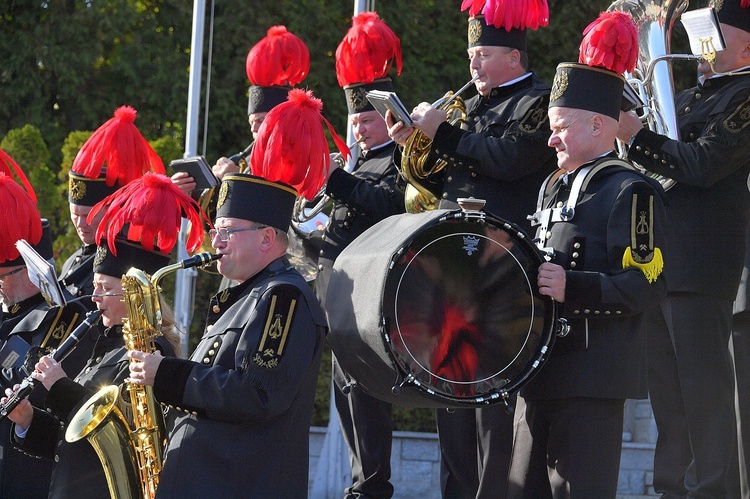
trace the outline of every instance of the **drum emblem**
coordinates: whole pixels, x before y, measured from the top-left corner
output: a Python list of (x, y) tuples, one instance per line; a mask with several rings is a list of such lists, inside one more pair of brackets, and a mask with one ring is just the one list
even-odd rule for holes
[(467, 253), (470, 257), (478, 249), (479, 241), (479, 237), (465, 236), (463, 237), (464, 244), (463, 248)]

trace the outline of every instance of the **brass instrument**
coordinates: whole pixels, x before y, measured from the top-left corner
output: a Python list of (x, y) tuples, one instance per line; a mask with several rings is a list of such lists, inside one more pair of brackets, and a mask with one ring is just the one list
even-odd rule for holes
[[(670, 54), (671, 34), (674, 24), (688, 7), (688, 0), (617, 0), (610, 5), (607, 11), (619, 11), (629, 13), (638, 28), (639, 40), (639, 52), (636, 67), (632, 74), (625, 74), (628, 83), (635, 89), (644, 105), (642, 119), (649, 129), (659, 134), (667, 136), (672, 139), (679, 140), (679, 130), (674, 102), (674, 90), (671, 61), (675, 59), (698, 59), (695, 55)], [(667, 191), (676, 181), (658, 174), (650, 172), (635, 164), (643, 173), (659, 181)], [(627, 144), (618, 144), (622, 155), (626, 155)]]
[[(161, 409), (154, 397), (152, 387), (125, 382), (133, 414), (133, 430), (118, 406), (120, 390), (118, 386), (112, 385), (104, 388), (88, 399), (73, 417), (66, 431), (66, 440), (73, 443), (87, 437), (100, 459), (112, 498), (154, 498), (161, 471), (165, 436)], [(180, 269), (206, 265), (222, 255), (203, 253), (160, 269), (150, 277), (141, 270), (133, 267), (121, 278), (128, 315), (123, 324), (123, 332), (127, 350), (155, 351), (154, 339), (161, 335), (162, 315), (159, 301), (160, 289), (158, 283), (163, 277)]]
[[(407, 213), (416, 213), (436, 209), (439, 202), (437, 198), (424, 183), (428, 179), (442, 173), (447, 163), (443, 160), (438, 160), (433, 163), (429, 158), (432, 141), (417, 129), (409, 137), (404, 146), (401, 165), (401, 173), (408, 183), (405, 193), (405, 204)], [(462, 126), (466, 120), (466, 107), (464, 102), (459, 96), (475, 82), (480, 76), (476, 75), (456, 92), (449, 91), (440, 99), (431, 105), (437, 109), (444, 110), (451, 124)]]

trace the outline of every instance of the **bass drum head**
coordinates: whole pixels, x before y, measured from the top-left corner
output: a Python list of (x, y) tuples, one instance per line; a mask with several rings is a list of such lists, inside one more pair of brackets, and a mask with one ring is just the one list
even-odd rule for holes
[[(412, 230), (409, 236), (401, 239), (391, 256), (382, 284), (379, 332), (358, 332), (372, 351), (384, 350), (385, 355), (377, 355), (383, 365), (370, 358), (366, 365), (344, 360), (332, 341), (336, 355), (343, 369), (373, 395), (398, 405), (432, 407), (462, 407), (497, 402), (520, 388), (539, 368), (553, 342), (554, 301), (537, 293), (536, 272), (543, 260), (537, 249), (520, 230), (513, 225), (495, 218), (442, 210), (422, 220), (412, 219)], [(388, 239), (399, 235), (402, 223), (394, 219), (391, 224), (375, 225), (375, 238)], [(331, 323), (331, 334), (336, 337), (335, 326)]]

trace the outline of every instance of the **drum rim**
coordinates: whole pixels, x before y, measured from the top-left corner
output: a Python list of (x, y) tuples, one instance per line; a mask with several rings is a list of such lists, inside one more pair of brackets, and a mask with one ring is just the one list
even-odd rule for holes
[[(381, 316), (383, 320), (383, 333), (381, 337), (386, 352), (397, 376), (394, 386), (414, 386), (420, 393), (457, 405), (474, 406), (478, 404), (488, 404), (507, 400), (533, 378), (547, 359), (555, 342), (555, 328), (558, 316), (558, 308), (556, 302), (550, 296), (540, 295), (536, 292), (534, 296), (540, 299), (544, 307), (544, 318), (538, 345), (522, 370), (503, 387), (487, 394), (469, 397), (452, 395), (439, 391), (418, 379), (408, 372), (395, 357), (385, 312), (385, 293), (381, 297)], [(389, 272), (403, 253), (414, 241), (421, 232), (435, 225), (451, 220), (460, 220), (486, 224), (490, 223), (504, 230), (521, 243), (538, 266), (545, 261), (544, 255), (519, 226), (502, 218), (482, 212), (466, 212), (458, 210), (449, 212), (443, 216), (430, 221), (404, 241), (391, 256), (391, 264)], [(534, 292), (534, 287), (527, 273), (526, 280)], [(389, 276), (385, 277), (384, 283), (388, 282)], [(477, 381), (459, 383), (471, 384)]]

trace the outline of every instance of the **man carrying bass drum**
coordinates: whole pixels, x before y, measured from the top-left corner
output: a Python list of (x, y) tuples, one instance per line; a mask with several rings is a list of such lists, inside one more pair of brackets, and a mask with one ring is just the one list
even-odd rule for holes
[[(551, 260), (540, 265), (538, 276), (539, 293), (553, 298), (560, 306), (560, 315), (568, 320), (569, 333), (556, 339), (555, 345), (542, 369), (519, 393), (514, 425), (515, 431), (507, 498), (615, 498), (619, 474), (625, 399), (646, 398), (646, 334), (643, 312), (657, 305), (666, 294), (667, 285), (664, 274), (666, 227), (663, 190), (658, 182), (635, 170), (630, 163), (617, 157), (614, 148), (625, 82), (622, 73), (634, 69), (637, 53), (637, 31), (629, 13), (604, 13), (586, 29), (579, 63), (559, 63), (550, 96), (549, 123), (552, 133), (548, 144), (556, 150), (559, 170), (548, 177), (540, 190), (538, 211), (533, 215), (539, 247), (551, 255)], [(605, 38), (618, 39), (617, 54), (603, 42), (596, 42)]]
[[(534, 210), (538, 190), (543, 180), (554, 168), (554, 151), (546, 145), (550, 133), (547, 118), (550, 87), (529, 70), (526, 48), (528, 31), (548, 24), (549, 15), (546, 1), (533, 0), (516, 1), (490, 0), (486, 2), (473, 2), (469, 12), (468, 33), (469, 70), (472, 76), (479, 76), (474, 84), (479, 95), (466, 100), (468, 130), (447, 122), (446, 113), (425, 103), (420, 103), (411, 115), (415, 127), (403, 128), (401, 123), (389, 122), (389, 134), (402, 146), (416, 127), (432, 141), (430, 160), (447, 160), (442, 188), (434, 193), (439, 200), (439, 208), (458, 209), (457, 198), (472, 197), (486, 200), (485, 212), (515, 223), (525, 231), (532, 229), (526, 216)], [(477, 409), (437, 410), (437, 424), (441, 453), (441, 491), (444, 498), (502, 497), (512, 444), (512, 416), (507, 414), (503, 403)]]

